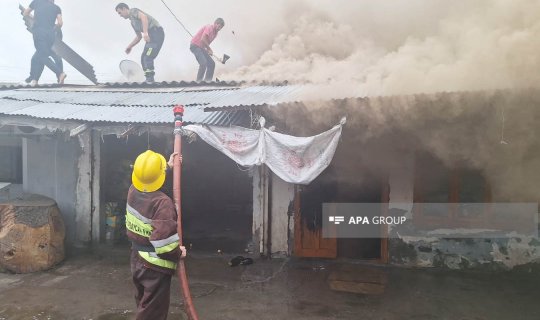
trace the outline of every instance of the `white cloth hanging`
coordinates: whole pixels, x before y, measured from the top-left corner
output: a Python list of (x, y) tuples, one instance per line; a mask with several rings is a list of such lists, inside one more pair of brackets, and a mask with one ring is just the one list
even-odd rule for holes
[(185, 125), (184, 130), (193, 132), (206, 142), (242, 166), (249, 166), (265, 164), (278, 176), (286, 182), (297, 184), (308, 184), (316, 178), (331, 162), (335, 153), (346, 118), (342, 119), (339, 124), (327, 131), (311, 137), (296, 137), (271, 131), (264, 127), (265, 119), (260, 118), (261, 130), (255, 130), (239, 127), (223, 127), (200, 125)]

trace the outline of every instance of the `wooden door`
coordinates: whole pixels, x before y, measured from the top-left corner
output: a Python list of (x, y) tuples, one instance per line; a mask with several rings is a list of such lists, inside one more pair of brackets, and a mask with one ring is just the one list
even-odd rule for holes
[[(301, 194), (298, 187), (295, 188), (294, 211), (294, 219), (295, 223), (294, 234), (294, 255), (298, 257), (327, 258), (337, 258), (338, 252), (338, 242), (336, 237), (328, 238), (322, 238), (322, 228), (313, 230), (313, 228), (308, 228), (307, 223), (302, 219), (301, 204)], [(381, 235), (380, 258), (374, 261), (385, 264), (389, 263), (388, 238), (388, 230), (386, 225), (381, 225)], [(385, 217), (388, 213), (389, 191), (388, 176), (383, 179), (381, 194), (381, 214)], [(333, 230), (334, 235), (337, 230)]]
[(307, 223), (303, 220), (301, 215), (300, 194), (298, 187), (295, 188), (294, 210), (295, 232), (295, 238), (294, 255), (298, 257), (329, 258), (337, 258), (337, 240), (335, 237), (326, 239), (322, 237), (322, 227), (314, 230), (308, 228)]

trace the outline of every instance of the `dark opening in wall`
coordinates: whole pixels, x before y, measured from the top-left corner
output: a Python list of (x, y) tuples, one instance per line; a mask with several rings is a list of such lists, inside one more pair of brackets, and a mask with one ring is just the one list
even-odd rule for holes
[(193, 243), (193, 250), (233, 252), (243, 252), (252, 237), (253, 204), (252, 200), (253, 194), (252, 177), (250, 171), (241, 168), (233, 161), (201, 140), (183, 146), (184, 161), (182, 175), (183, 216), (185, 217), (185, 234), (187, 244)]
[(7, 182), (17, 184), (23, 184), (23, 172), (22, 149), (21, 138), (15, 137), (0, 137), (0, 182)]
[[(192, 245), (192, 250), (205, 251), (242, 252), (246, 247), (252, 236), (252, 178), (247, 171), (240, 170), (236, 163), (202, 141), (190, 143), (184, 141), (182, 145), (183, 160), (181, 189), (184, 242), (186, 246)], [(125, 212), (125, 202), (131, 182), (132, 165), (139, 154), (147, 150), (148, 143), (153, 151), (163, 154), (167, 160), (172, 152), (173, 137), (164, 135), (151, 135), (149, 144), (147, 135), (118, 139), (116, 136), (105, 136), (101, 151), (102, 166), (101, 171), (101, 190), (104, 203), (117, 203), (122, 216)], [(172, 172), (167, 178), (162, 190), (172, 198)], [(121, 229), (119, 237), (123, 237), (124, 229)]]

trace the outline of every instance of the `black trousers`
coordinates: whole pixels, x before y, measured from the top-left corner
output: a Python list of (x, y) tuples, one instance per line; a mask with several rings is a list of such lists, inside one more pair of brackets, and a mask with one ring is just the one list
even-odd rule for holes
[(205, 49), (203, 49), (195, 45), (191, 44), (190, 47), (190, 51), (194, 54), (196, 59), (199, 64), (199, 67), (197, 77), (197, 81), (199, 82), (203, 80), (206, 81), (212, 81), (214, 73), (215, 67), (215, 63), (214, 61)]
[[(52, 49), (55, 39), (55, 34), (54, 30), (36, 29), (33, 32), (34, 45), (36, 50), (31, 60), (31, 67), (30, 76), (32, 80), (39, 80), (43, 72), (45, 65), (58, 76), (63, 72), (63, 66), (60, 58), (54, 53)], [(56, 60), (51, 60), (52, 56)]]
[(136, 290), (135, 298), (137, 306), (136, 320), (166, 320), (168, 315), (170, 300), (170, 292), (171, 276), (145, 267), (136, 250), (132, 250), (131, 259), (131, 267), (133, 282), (135, 286)]
[(141, 58), (141, 64), (144, 71), (146, 78), (155, 76), (154, 65), (154, 61), (161, 49), (164, 42), (165, 35), (163, 28), (153, 28), (148, 31), (150, 39), (150, 42), (146, 42)]

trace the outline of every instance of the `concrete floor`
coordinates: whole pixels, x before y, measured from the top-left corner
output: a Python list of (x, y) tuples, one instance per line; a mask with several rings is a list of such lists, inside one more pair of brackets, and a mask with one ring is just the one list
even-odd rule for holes
[[(316, 320), (329, 319), (398, 319), (419, 320), (442, 319), (455, 320), (540, 319), (540, 269), (525, 268), (517, 272), (505, 273), (488, 273), (454, 272), (435, 270), (415, 270), (391, 267), (383, 268), (388, 274), (388, 284), (385, 294), (378, 296), (370, 296), (330, 291), (326, 280), (330, 272), (346, 262), (292, 259), (278, 260), (257, 260), (254, 265), (230, 268), (227, 263), (230, 256), (194, 253), (186, 260), (194, 300), (201, 319), (233, 319), (237, 320), (304, 319)], [(0, 320), (85, 319), (102, 320), (129, 319), (133, 318), (134, 302), (128, 260), (128, 247), (102, 247), (97, 252), (72, 257), (51, 271), (24, 275), (0, 274)], [(176, 277), (174, 280), (169, 320), (185, 319)]]

